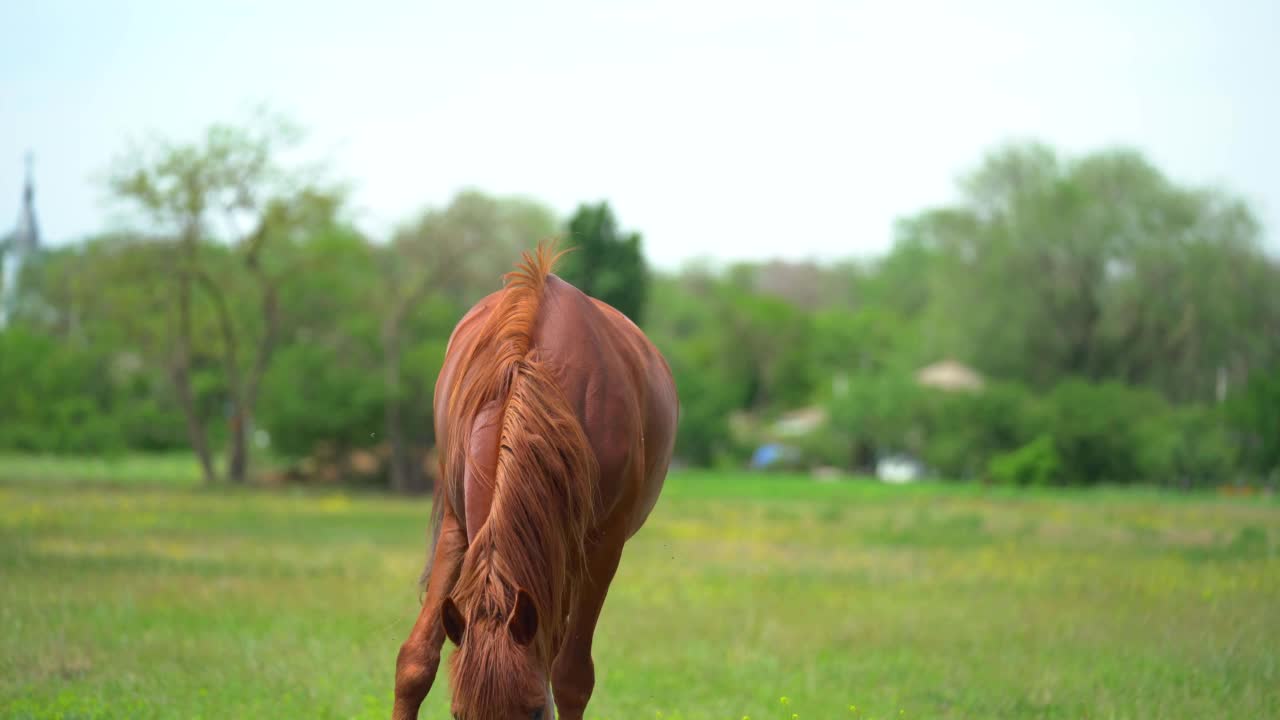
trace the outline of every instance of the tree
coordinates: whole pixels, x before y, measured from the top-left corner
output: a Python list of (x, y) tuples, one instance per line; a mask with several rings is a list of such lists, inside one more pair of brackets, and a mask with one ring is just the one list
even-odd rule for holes
[(1153, 480), (1148, 462), (1153, 441), (1151, 420), (1169, 412), (1163, 399), (1153, 391), (1133, 388), (1117, 382), (1092, 383), (1069, 379), (1057, 386), (1047, 397), (1047, 427), (1061, 464), (1062, 479), (1069, 484), (1089, 485), (1105, 483), (1124, 484)]
[(326, 449), (342, 452), (371, 445), (381, 436), (381, 415), (385, 401), (379, 369), (378, 316), (370, 310), (370, 299), (382, 291), (379, 273), (380, 250), (354, 229), (332, 225), (304, 235), (294, 250), (307, 269), (281, 288), (280, 300), (282, 328), (278, 352), (262, 383), (261, 424), (269, 433), (274, 451), (298, 458)]
[[(342, 203), (339, 189), (320, 186), (314, 169), (284, 167), (279, 158), (285, 151), (295, 148), (302, 137), (296, 127), (280, 119), (264, 116), (245, 127), (215, 124), (198, 143), (174, 143), (161, 139), (133, 149), (116, 160), (107, 184), (113, 199), (143, 212), (155, 241), (171, 246), (163, 276), (172, 280), (168, 292), (174, 319), (164, 333), (169, 347), (168, 372), (187, 421), (189, 435), (208, 482), (216, 478), (205, 423), (197, 409), (192, 380), (195, 308), (198, 302), (208, 304), (215, 319), (228, 412), (227, 477), (234, 482), (246, 481), (250, 432), (262, 377), (267, 371), (278, 342), (281, 325), (279, 301), (280, 287), (296, 270), (289, 259), (288, 246), (300, 227), (331, 221)], [(219, 239), (233, 251), (230, 255), (210, 252)], [(246, 296), (252, 309), (243, 307)]]
[(1280, 364), (1264, 371), (1255, 372), (1246, 384), (1233, 393), (1227, 405), (1230, 425), (1242, 441), (1244, 458), (1247, 468), (1263, 478), (1272, 478), (1280, 469)]
[(98, 381), (108, 364), (92, 348), (63, 346), (53, 338), (27, 328), (10, 326), (0, 333), (0, 386), (5, 389), (0, 395), (0, 448), (43, 453), (102, 453), (118, 450), (121, 445), (121, 429), (112, 416), (116, 399), (109, 384)]
[(614, 307), (639, 325), (647, 298), (648, 279), (639, 233), (620, 231), (609, 204), (602, 202), (594, 205), (582, 204), (568, 222), (569, 246), (575, 248), (565, 256), (557, 273), (584, 292)]
[(922, 442), (920, 420), (923, 393), (910, 377), (899, 373), (857, 375), (850, 377), (843, 392), (834, 394), (828, 401), (829, 429), (835, 446), (832, 459), (859, 470), (871, 469), (879, 458), (899, 452), (920, 453)]
[(723, 363), (737, 370), (746, 381), (740, 407), (751, 410), (788, 409), (804, 405), (810, 400), (813, 388), (811, 345), (811, 318), (793, 305), (775, 297), (755, 295), (730, 286), (722, 289), (717, 301), (718, 308), (713, 321), (723, 327)]
[[(167, 450), (190, 445), (192, 434), (181, 430), (185, 420), (193, 420), (203, 426), (224, 393), (218, 366), (213, 314), (204, 304), (193, 307), (190, 353), (191, 401), (196, 411), (190, 418), (180, 412), (169, 373), (173, 319), (170, 284), (146, 279), (166, 277), (173, 264), (174, 246), (128, 235), (104, 235), (45, 254), (32, 285), (32, 298), (41, 311), (24, 318), (30, 327), (55, 340), (68, 355), (87, 351), (101, 360), (94, 384), (114, 394), (118, 402), (110, 419), (121, 431), (123, 444), (136, 450)], [(208, 441), (207, 435), (201, 432), (197, 439)]]
[(1043, 391), (1067, 376), (1099, 381), (1112, 377), (1156, 387), (1172, 400), (1212, 400), (1221, 371), (1237, 381), (1275, 349), (1255, 332), (1266, 325), (1257, 298), (1269, 293), (1267, 262), (1259, 244), (1260, 228), (1245, 202), (1220, 191), (1176, 186), (1136, 152), (1120, 149), (1065, 160), (1044, 146), (1032, 144), (1001, 147), (962, 182), (963, 205), (924, 212), (900, 224), (899, 240), (931, 254), (926, 339), (943, 352), (963, 358), (990, 374), (1022, 381)]

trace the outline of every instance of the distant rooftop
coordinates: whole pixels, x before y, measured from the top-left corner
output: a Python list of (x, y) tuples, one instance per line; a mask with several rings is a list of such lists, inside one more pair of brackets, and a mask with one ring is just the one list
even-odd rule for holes
[(979, 390), (983, 388), (985, 383), (983, 378), (978, 372), (959, 362), (951, 359), (946, 359), (928, 366), (919, 370), (916, 375), (916, 379), (919, 384), (950, 391), (967, 390)]

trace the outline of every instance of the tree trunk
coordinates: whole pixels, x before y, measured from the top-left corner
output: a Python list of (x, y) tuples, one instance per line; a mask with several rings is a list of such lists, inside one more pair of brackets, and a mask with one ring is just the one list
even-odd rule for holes
[(227, 461), (227, 476), (229, 481), (236, 484), (244, 484), (247, 480), (248, 458), (248, 433), (250, 424), (248, 415), (242, 405), (236, 402), (233, 406), (230, 422), (230, 431)]
[(389, 460), (390, 482), (393, 492), (408, 495), (421, 494), (430, 490), (422, 468), (421, 459), (415, 451), (415, 447), (406, 439), (400, 415), (399, 400), (388, 401), (387, 416), (387, 434), (392, 449)]
[[(256, 359), (242, 388), (237, 392), (233, 392), (232, 412), (230, 420), (230, 433), (228, 451), (228, 478), (232, 483), (247, 483), (251, 451), (251, 435), (253, 428), (253, 421), (259, 389), (274, 349), (277, 323), (275, 313), (267, 315), (268, 329), (259, 345)], [(232, 377), (239, 377), (236, 371)]]
[(186, 421), (189, 440), (201, 466), (203, 480), (207, 484), (215, 484), (217, 477), (203, 422), (199, 416), (190, 385), (189, 374), (185, 366), (172, 368), (171, 377), (180, 406)]
[(247, 264), (261, 288), (262, 297), (261, 311), (265, 328), (256, 348), (256, 355), (247, 377), (242, 377), (239, 355), (240, 343), (225, 296), (220, 286), (207, 274), (199, 274), (198, 278), (213, 302), (223, 335), (224, 365), (231, 394), (231, 408), (229, 444), (227, 450), (227, 472), (229, 481), (239, 484), (247, 483), (250, 447), (248, 437), (261, 380), (267, 369), (274, 350), (279, 324), (278, 302), (274, 282), (259, 270), (251, 255)]
[[(200, 416), (191, 387), (190, 377), (192, 280), (189, 266), (180, 270), (178, 288), (178, 326), (176, 336), (175, 358), (171, 367), (171, 379), (186, 422), (190, 443), (201, 465), (203, 478), (206, 484), (214, 484), (217, 479), (205, 428)], [(192, 252), (193, 248), (188, 246), (187, 251)]]
[(243, 483), (245, 479), (247, 445), (245, 441), (245, 388), (240, 371), (239, 356), (239, 342), (224, 292), (212, 276), (204, 272), (197, 272), (195, 278), (213, 304), (222, 336), (223, 364), (230, 396), (231, 416), (229, 420), (229, 434), (227, 452), (227, 478), (234, 483)]
[(262, 294), (260, 309), (264, 327), (263, 334), (258, 340), (254, 362), (250, 368), (233, 415), (232, 456), (229, 473), (233, 481), (243, 483), (247, 480), (250, 448), (250, 434), (253, 428), (253, 420), (261, 382), (269, 367), (279, 333), (280, 319), (277, 286), (278, 280), (264, 273), (257, 260), (256, 251), (261, 248), (265, 233), (259, 233), (255, 240), (255, 247), (246, 258), (246, 265), (257, 281)]

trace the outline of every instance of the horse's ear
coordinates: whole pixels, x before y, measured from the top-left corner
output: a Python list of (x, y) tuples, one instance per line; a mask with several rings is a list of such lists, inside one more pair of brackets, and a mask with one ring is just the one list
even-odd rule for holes
[(461, 646), (465, 628), (465, 620), (451, 597), (446, 597), (441, 608), (441, 619), (446, 636), (456, 646)]
[(530, 595), (523, 589), (518, 589), (516, 596), (515, 606), (508, 622), (508, 627), (516, 643), (523, 646), (529, 645), (536, 635), (538, 623), (537, 609)]

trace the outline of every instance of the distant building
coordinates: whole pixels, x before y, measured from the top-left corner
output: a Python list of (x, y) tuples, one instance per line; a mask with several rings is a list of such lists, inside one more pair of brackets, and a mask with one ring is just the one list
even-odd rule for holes
[(827, 413), (822, 407), (810, 407), (791, 411), (783, 414), (772, 426), (772, 432), (776, 435), (782, 437), (801, 437), (807, 435), (817, 429), (827, 421)]
[(921, 385), (948, 391), (977, 391), (982, 389), (985, 384), (983, 377), (976, 371), (954, 360), (947, 359), (921, 369), (916, 373), (916, 380)]
[(34, 205), (34, 185), (32, 157), (29, 152), (26, 158), (26, 174), (22, 202), (16, 227), (12, 233), (0, 242), (0, 329), (6, 327), (18, 304), (18, 286), (23, 268), (33, 260), (40, 248), (40, 240)]

